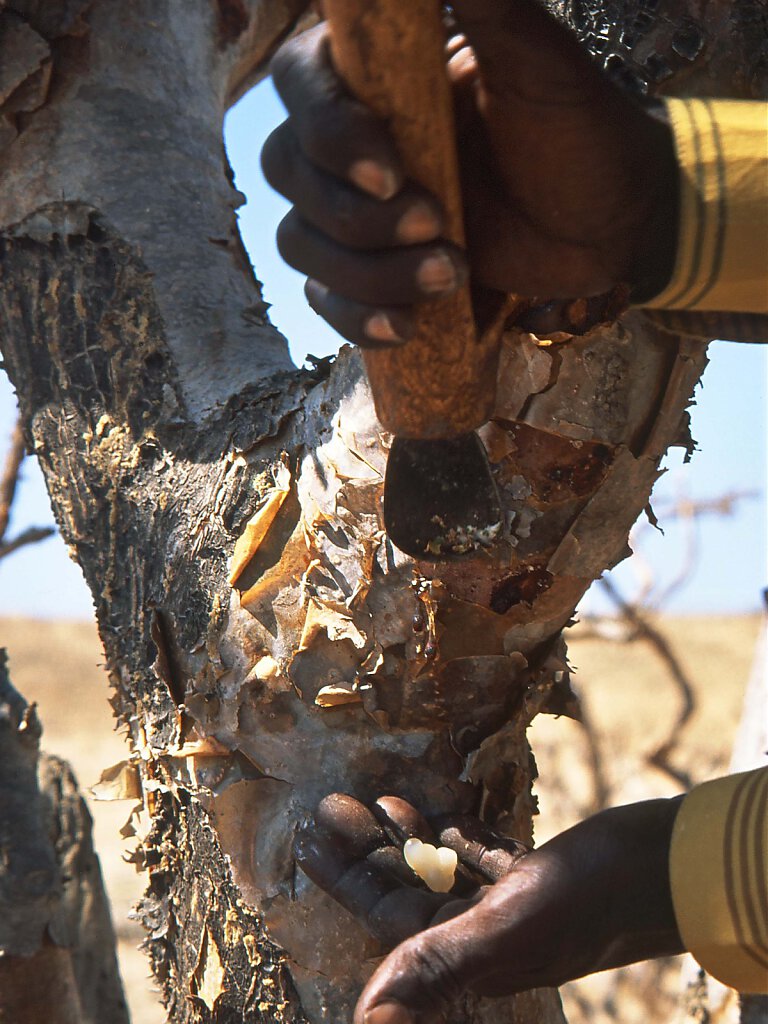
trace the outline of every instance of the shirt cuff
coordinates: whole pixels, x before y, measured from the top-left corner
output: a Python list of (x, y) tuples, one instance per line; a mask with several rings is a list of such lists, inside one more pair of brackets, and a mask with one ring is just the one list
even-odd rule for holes
[(673, 903), (679, 930), (685, 946), (708, 972), (725, 984), (745, 993), (768, 993), (768, 879), (766, 871), (768, 860), (768, 767), (704, 783), (692, 790), (685, 798), (676, 817), (670, 849), (670, 879)]
[(757, 101), (684, 100), (667, 98), (663, 100), (674, 136), (680, 175), (680, 218), (676, 259), (672, 278), (661, 294), (642, 304), (648, 308), (683, 310), (712, 310), (760, 313), (768, 311), (768, 103)]

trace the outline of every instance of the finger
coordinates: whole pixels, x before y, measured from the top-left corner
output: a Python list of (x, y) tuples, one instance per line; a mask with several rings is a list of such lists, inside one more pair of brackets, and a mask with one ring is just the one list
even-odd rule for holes
[(478, 65), (476, 56), (473, 49), (466, 44), (462, 46), (458, 46), (450, 56), (447, 66), (448, 77), (454, 89), (454, 95), (459, 91), (462, 101), (466, 101), (468, 93), (472, 93), (472, 89), (478, 73)]
[(439, 909), (430, 923), (430, 926), (433, 927), (451, 920), (475, 906), (483, 897), (488, 887), (484, 887), (478, 890), (476, 889), (474, 895), (468, 898), (453, 898)]
[(471, 925), (474, 911), (470, 910), (442, 924), (419, 932), (399, 945), (382, 963), (364, 989), (355, 1010), (353, 1024), (436, 1024), (451, 1003), (458, 998), (476, 972), (485, 970), (486, 965), (477, 961), (475, 953), (478, 947)]
[(308, 877), (363, 923), (367, 924), (370, 911), (384, 896), (400, 886), (388, 873), (365, 860), (358, 860), (339, 842), (319, 831), (309, 832), (297, 833), (293, 846), (296, 861)]
[[(484, 86), (497, 96), (513, 93), (517, 96), (554, 102), (573, 102), (573, 87), (599, 82), (601, 75), (582, 51), (574, 36), (560, 25), (537, 3), (525, 0), (511, 5), (505, 0), (456, 0), (453, 7), (461, 29), (474, 51), (478, 61)], [(546, 76), (541, 75), (541, 66), (547, 66), (551, 73)]]
[(309, 277), (319, 280), (332, 291), (358, 302), (379, 307), (408, 305), (449, 294), (461, 286), (467, 278), (466, 260), (458, 249), (446, 242), (435, 245), (419, 245), (375, 252), (355, 252), (337, 244), (302, 219), (296, 211), (290, 211), (278, 227), (277, 236), (278, 249), (286, 262)]
[(466, 36), (461, 33), (458, 33), (451, 36), (446, 43), (445, 49), (446, 59), (449, 60), (457, 53), (468, 46)]
[(293, 844), (293, 853), (296, 861), (307, 876), (320, 888), (332, 895), (339, 880), (356, 862), (357, 858), (347, 850), (341, 842), (317, 830), (303, 830), (296, 833)]
[(418, 838), (423, 842), (434, 843), (434, 832), (424, 816), (406, 800), (395, 796), (383, 796), (376, 800), (372, 807), (372, 811), (374, 815), (384, 828), (392, 841), (400, 846), (407, 840), (411, 838)]
[(529, 852), (528, 847), (518, 841), (498, 834), (476, 818), (462, 815), (451, 815), (442, 817), (434, 823), (437, 830), (440, 843), (456, 852), (460, 860), (490, 882), (495, 882), (511, 871), (517, 861)]
[[(378, 799), (372, 806), (372, 810), (377, 819), (384, 827), (390, 840), (401, 850), (404, 843), (411, 838), (417, 838), (426, 843), (440, 845), (433, 828), (423, 815), (408, 802), (401, 798), (393, 796), (386, 796)], [(454, 897), (473, 897), (477, 891), (476, 879), (470, 876), (462, 864), (459, 863), (451, 893)]]
[(385, 895), (370, 911), (368, 921), (369, 930), (387, 946), (391, 948), (431, 926), (436, 919), (450, 918), (463, 912), (468, 904), (449, 895), (405, 888), (398, 888)]
[(390, 947), (430, 925), (435, 916), (448, 902), (457, 902), (447, 895), (434, 893), (401, 885), (393, 875), (388, 866), (384, 868), (373, 859), (382, 851), (376, 851), (366, 860), (356, 860), (341, 841), (315, 830), (298, 833), (294, 840), (294, 855), (299, 866), (312, 881), (331, 896), (376, 937)]
[(406, 862), (399, 846), (392, 846), (388, 845), (377, 849), (368, 855), (367, 860), (381, 870), (387, 872), (394, 878), (403, 885), (410, 886), (423, 889), (425, 884)]
[(344, 847), (349, 854), (358, 858), (365, 857), (374, 850), (387, 844), (386, 834), (368, 808), (350, 795), (341, 793), (333, 793), (322, 799), (316, 810), (315, 817), (317, 826), (330, 832)]
[(302, 150), (310, 160), (330, 173), (347, 180), (379, 199), (390, 199), (403, 184), (403, 171), (395, 145), (385, 125), (367, 108), (349, 96), (332, 66), (329, 54), (327, 26), (321, 24), (284, 44), (272, 60), (271, 69), (274, 84), (289, 113)]
[(413, 335), (415, 328), (414, 316), (408, 307), (395, 307), (379, 308), (355, 302), (332, 292), (318, 281), (309, 278), (305, 285), (305, 294), (311, 308), (344, 338), (362, 348), (384, 348), (402, 344)]
[(302, 153), (291, 122), (284, 122), (268, 138), (262, 150), (261, 159), (266, 180), (296, 207), (302, 218), (340, 244), (357, 249), (375, 250), (395, 245), (409, 245), (435, 240), (442, 230), (442, 214), (436, 201), (424, 189), (408, 183), (391, 201), (383, 202), (372, 198), (346, 182), (317, 168)]

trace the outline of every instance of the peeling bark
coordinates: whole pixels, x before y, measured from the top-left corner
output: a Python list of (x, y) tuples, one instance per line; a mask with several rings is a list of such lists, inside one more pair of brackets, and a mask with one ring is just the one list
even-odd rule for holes
[[(532, 839), (534, 768), (524, 731), (539, 712), (574, 713), (561, 632), (590, 581), (627, 555), (628, 529), (645, 507), (666, 448), (689, 442), (686, 411), (706, 361), (706, 343), (664, 334), (638, 312), (581, 323), (579, 333), (540, 338), (516, 328), (505, 336), (498, 409), (483, 433), (507, 515), (496, 546), (457, 562), (417, 562), (394, 550), (384, 534), (380, 510), (388, 436), (376, 421), (358, 356), (349, 350), (307, 372), (291, 368), (283, 339), (268, 322), (258, 284), (243, 254), (233, 215), (239, 200), (222, 165), (221, 124), (225, 106), (262, 72), (265, 59), (303, 13), (299, 1), (91, 2), (5, 5), (50, 46), (52, 82), (39, 108), (12, 120), (18, 135), (0, 155), (0, 325), (5, 364), (18, 391), (28, 443), (41, 461), (58, 522), (90, 585), (112, 678), (116, 713), (131, 731), (130, 776), (142, 796), (132, 823), (149, 886), (141, 907), (152, 962), (174, 1022), (346, 1021), (380, 948), (304, 877), (291, 861), (291, 839), (321, 796), (337, 788), (365, 800), (392, 790), (428, 812), (471, 810), (524, 841)], [(557, 993), (540, 991), (497, 1003), (468, 996), (451, 1017), (456, 1022), (560, 1022)], [(706, 20), (709, 43), (694, 60), (700, 77), (717, 70), (722, 93), (768, 77), (758, 61), (733, 84), (712, 56), (745, 23)], [(668, 1), (662, 15), (676, 24), (703, 21), (698, 4)]]

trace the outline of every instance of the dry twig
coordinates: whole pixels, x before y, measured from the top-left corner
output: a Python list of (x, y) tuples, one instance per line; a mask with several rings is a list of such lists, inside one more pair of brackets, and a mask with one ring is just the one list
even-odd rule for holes
[(682, 665), (664, 636), (649, 620), (640, 609), (626, 601), (609, 579), (602, 578), (600, 584), (618, 608), (622, 616), (633, 628), (631, 639), (640, 639), (645, 641), (652, 647), (663, 662), (676, 685), (682, 700), (682, 707), (669, 733), (668, 738), (646, 759), (652, 764), (669, 775), (687, 789), (691, 787), (692, 781), (688, 774), (674, 767), (669, 761), (669, 757), (677, 743), (680, 731), (691, 717), (695, 708), (695, 700), (693, 688)]
[(0, 543), (0, 559), (1, 559), (22, 547), (44, 540), (55, 533), (54, 527), (30, 527), (8, 542)]
[(11, 508), (15, 494), (19, 476), (20, 467), (25, 455), (25, 449), (21, 423), (21, 419), (18, 419), (13, 431), (0, 482), (0, 542), (4, 538), (8, 525)]
[(588, 712), (584, 700), (580, 704), (580, 716), (579, 723), (582, 727), (587, 744), (587, 759), (592, 780), (592, 799), (589, 813), (594, 814), (609, 806), (611, 794), (611, 786), (603, 766), (603, 758), (597, 731)]
[(55, 533), (54, 527), (30, 527), (14, 538), (8, 541), (3, 541), (9, 524), (11, 510), (16, 493), (20, 474), (20, 469), (26, 453), (20, 417), (11, 435), (10, 445), (0, 479), (0, 559), (23, 547), (44, 540)]
[[(639, 593), (633, 601), (627, 601), (609, 578), (600, 579), (601, 586), (617, 608), (620, 617), (606, 628), (607, 620), (593, 619), (592, 628), (581, 634), (623, 643), (642, 640), (651, 646), (667, 669), (680, 694), (682, 706), (665, 742), (647, 757), (648, 762), (670, 776), (686, 788), (690, 788), (691, 780), (688, 774), (670, 764), (670, 756), (678, 741), (679, 732), (690, 718), (695, 708), (694, 692), (686, 671), (665, 637), (650, 621), (647, 613), (663, 604), (686, 583), (696, 568), (700, 555), (697, 531), (698, 519), (705, 515), (732, 516), (738, 502), (760, 496), (756, 491), (732, 491), (716, 497), (698, 500), (682, 498), (660, 508), (658, 518), (668, 521), (681, 518), (685, 525), (683, 564), (670, 582), (654, 594), (655, 580), (650, 565), (635, 552), (635, 566), (641, 570), (642, 582)], [(590, 760), (596, 797), (603, 789), (604, 783), (598, 750), (593, 744), (590, 748)], [(650, 521), (655, 525), (656, 515)]]
[(698, 531), (698, 524), (701, 517), (711, 515), (725, 517), (733, 515), (739, 502), (760, 497), (759, 491), (731, 491), (712, 498), (694, 499), (682, 496), (671, 502), (659, 505), (652, 526), (658, 519), (668, 523), (677, 520), (682, 520), (683, 537), (682, 546), (684, 550), (682, 562), (674, 577), (653, 594), (656, 583), (651, 566), (636, 551), (633, 565), (643, 578), (639, 593), (632, 602), (635, 607), (645, 606), (659, 609), (686, 584), (698, 565), (700, 557), (700, 539)]

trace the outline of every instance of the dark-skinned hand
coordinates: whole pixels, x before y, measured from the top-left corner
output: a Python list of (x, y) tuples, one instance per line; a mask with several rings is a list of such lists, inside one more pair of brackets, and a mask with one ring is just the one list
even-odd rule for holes
[(344, 337), (363, 346), (406, 341), (413, 329), (413, 305), (460, 287), (471, 272), (473, 285), (544, 301), (600, 295), (623, 283), (648, 297), (662, 289), (671, 273), (676, 237), (677, 173), (671, 132), (664, 122), (610, 81), (566, 30), (532, 0), (457, 0), (452, 6), (463, 34), (450, 42), (447, 51), (449, 76), (454, 88), (468, 252), (464, 253), (440, 238), (442, 211), (437, 200), (404, 176), (395, 146), (384, 124), (346, 92), (330, 61), (326, 25), (320, 25), (284, 45), (272, 61), (273, 80), (290, 116), (266, 141), (262, 158), (266, 179), (294, 205), (278, 230), (278, 247), (288, 263), (308, 276), (306, 291), (312, 307)]
[[(433, 1024), (465, 989), (486, 996), (503, 996), (538, 987), (558, 985), (590, 973), (645, 959), (684, 952), (671, 902), (668, 867), (671, 834), (680, 799), (654, 800), (600, 812), (533, 851), (493, 832), (477, 819), (464, 816), (443, 817), (428, 823), (411, 805), (396, 797), (382, 797), (370, 808), (341, 793), (324, 798), (316, 812), (316, 829), (299, 833), (295, 845), (296, 860), (309, 877), (355, 916), (392, 951), (366, 985), (355, 1010), (355, 1024)], [(429, 892), (406, 865), (401, 853), (404, 840), (413, 837), (456, 850), (460, 867), (451, 894)]]

